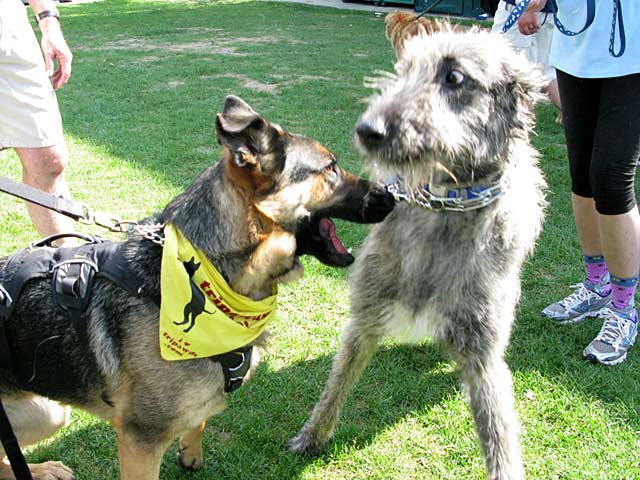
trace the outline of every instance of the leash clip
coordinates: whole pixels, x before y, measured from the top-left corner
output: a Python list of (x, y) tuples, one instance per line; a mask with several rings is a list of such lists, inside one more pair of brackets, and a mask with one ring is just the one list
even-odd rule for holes
[(130, 221), (125, 221), (116, 215), (100, 212), (93, 213), (86, 204), (81, 204), (83, 211), (83, 217), (78, 218), (78, 222), (89, 225), (96, 225), (108, 229), (109, 231), (121, 233), (128, 231), (130, 225), (134, 225), (138, 222)]
[(81, 216), (76, 219), (79, 223), (88, 224), (93, 224), (94, 222), (94, 216), (87, 204), (81, 203), (79, 203), (79, 206), (83, 212)]
[(128, 231), (131, 225), (136, 225), (138, 222), (127, 220), (123, 220), (116, 215), (108, 214), (99, 212), (94, 215), (92, 220), (94, 224), (107, 229), (113, 232), (124, 233)]
[(401, 187), (399, 182), (394, 183), (382, 184), (383, 188), (394, 197), (395, 201), (398, 202), (404, 201), (407, 202), (409, 201), (409, 197), (407, 193)]

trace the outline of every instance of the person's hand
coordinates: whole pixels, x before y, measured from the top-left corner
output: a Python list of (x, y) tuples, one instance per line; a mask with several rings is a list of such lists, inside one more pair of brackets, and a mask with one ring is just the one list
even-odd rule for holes
[(540, 25), (538, 21), (538, 16), (537, 12), (531, 11), (527, 9), (518, 20), (518, 28), (521, 34), (526, 35), (531, 35), (537, 33), (540, 29)]
[[(63, 36), (58, 19), (49, 17), (43, 19), (39, 22), (39, 26), (42, 33), (41, 46), (43, 53), (47, 75), (52, 78), (52, 84), (54, 89), (58, 89), (66, 84), (71, 74), (72, 54)], [(54, 70), (54, 60), (58, 61), (58, 68)]]
[(547, 0), (530, 0), (530, 2), (526, 10), (528, 12), (538, 12), (542, 10), (545, 6), (547, 2)]

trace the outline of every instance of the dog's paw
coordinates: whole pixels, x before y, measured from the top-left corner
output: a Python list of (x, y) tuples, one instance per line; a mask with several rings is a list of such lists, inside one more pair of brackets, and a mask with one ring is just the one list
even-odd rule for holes
[(296, 436), (287, 441), (284, 446), (288, 450), (294, 453), (313, 457), (319, 455), (322, 449), (322, 444), (310, 438), (310, 436), (302, 432)]
[(195, 455), (189, 452), (189, 449), (181, 449), (178, 454), (177, 463), (183, 468), (187, 470), (193, 470), (193, 471), (201, 469), (203, 467), (204, 463), (202, 455)]

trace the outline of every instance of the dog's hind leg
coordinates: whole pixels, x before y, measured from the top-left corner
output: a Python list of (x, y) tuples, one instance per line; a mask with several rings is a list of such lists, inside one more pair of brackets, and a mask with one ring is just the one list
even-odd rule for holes
[(289, 440), (285, 446), (291, 451), (311, 455), (316, 455), (331, 436), (339, 417), (340, 411), (347, 397), (375, 352), (378, 343), (382, 335), (371, 321), (368, 326), (366, 321), (358, 320), (354, 318), (347, 325), (342, 335), (340, 345), (333, 361), (332, 370), (320, 399), (314, 408), (310, 418), (302, 428), (296, 437)]
[(515, 411), (511, 373), (501, 354), (493, 353), (482, 357), (474, 355), (459, 359), (463, 378), (483, 450), (490, 480), (521, 480), (525, 478), (519, 442), (519, 426)]
[(191, 470), (196, 470), (201, 469), (204, 463), (203, 460), (202, 439), (206, 424), (204, 420), (198, 427), (182, 436), (179, 441), (180, 448), (178, 458), (178, 462), (181, 467)]

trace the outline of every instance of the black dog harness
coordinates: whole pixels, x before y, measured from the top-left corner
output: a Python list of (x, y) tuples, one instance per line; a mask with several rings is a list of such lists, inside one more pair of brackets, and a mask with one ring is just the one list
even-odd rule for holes
[(87, 330), (81, 318), (90, 300), (94, 277), (106, 278), (132, 294), (141, 295), (143, 283), (128, 271), (126, 262), (122, 254), (123, 243), (117, 243), (78, 234), (71, 234), (87, 242), (79, 246), (54, 248), (51, 243), (63, 236), (57, 235), (33, 243), (27, 248), (13, 253), (7, 260), (0, 274), (0, 321), (3, 325), (0, 329), (0, 366), (10, 369), (15, 367), (4, 329), (4, 324), (10, 317), (25, 284), (30, 280), (48, 278), (52, 279), (53, 298), (55, 303), (70, 314), (82, 344), (88, 345)]
[[(14, 363), (10, 345), (7, 340), (4, 325), (11, 315), (24, 286), (29, 280), (51, 278), (54, 303), (69, 313), (81, 343), (89, 348), (87, 329), (82, 317), (91, 297), (93, 283), (95, 278), (105, 278), (131, 294), (152, 299), (156, 305), (160, 305), (160, 292), (149, 292), (143, 290), (143, 280), (129, 267), (124, 254), (124, 243), (105, 240), (97, 237), (78, 234), (64, 234), (52, 236), (31, 244), (28, 248), (16, 252), (9, 257), (0, 273), (0, 368), (14, 369)], [(225, 380), (224, 391), (228, 393), (240, 387), (250, 367), (252, 347), (248, 346), (234, 351), (208, 358), (221, 364)], [(52, 242), (65, 236), (72, 236), (87, 242), (79, 246), (54, 248)]]

